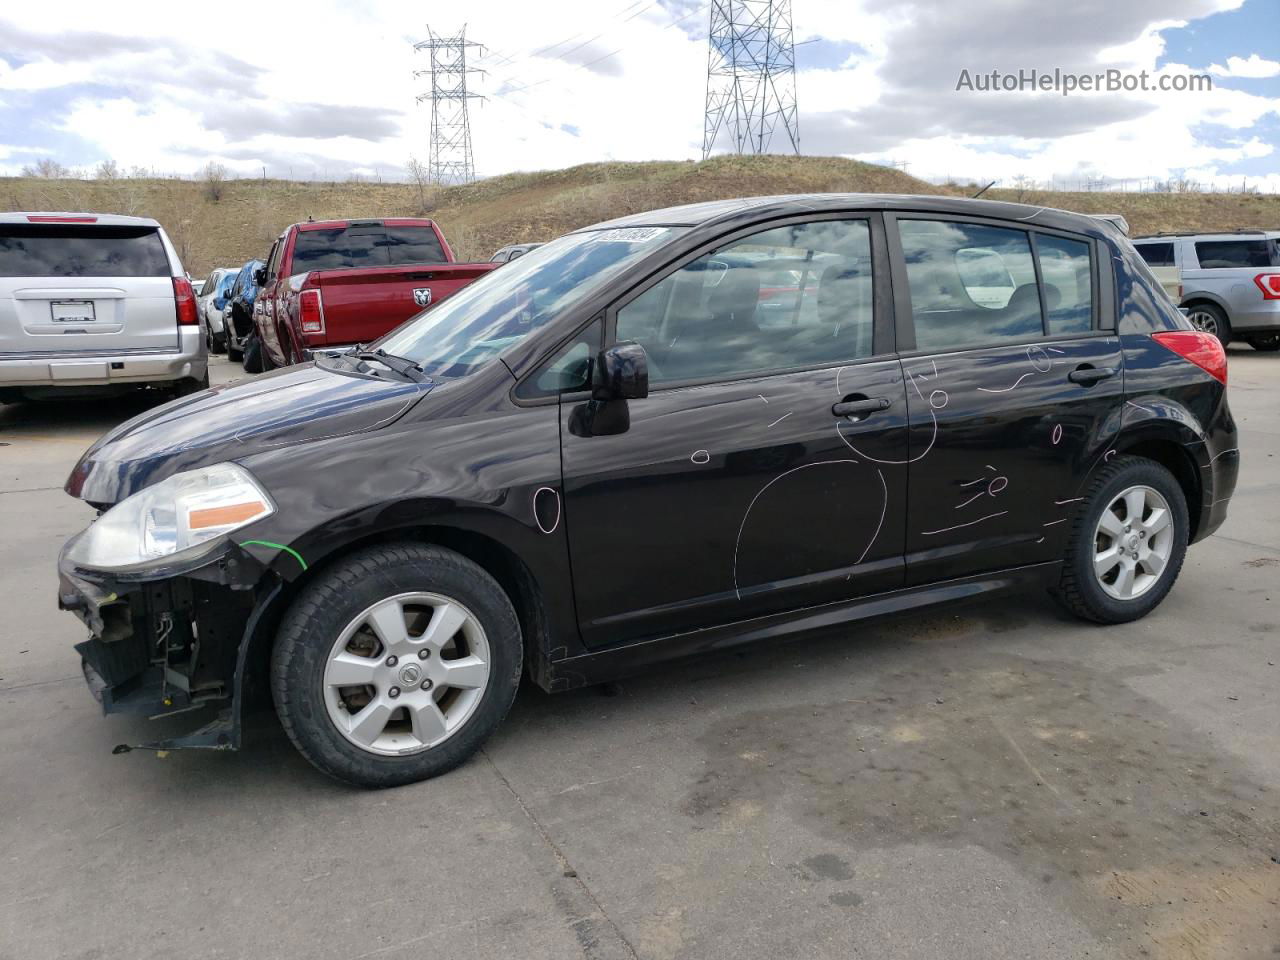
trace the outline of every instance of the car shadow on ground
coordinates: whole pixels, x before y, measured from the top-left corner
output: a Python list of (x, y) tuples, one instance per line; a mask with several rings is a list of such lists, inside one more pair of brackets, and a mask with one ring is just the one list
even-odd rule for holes
[(146, 390), (115, 396), (26, 400), (13, 403), (0, 404), (0, 432), (35, 433), (46, 431), (80, 430), (104, 433), (118, 425), (171, 399), (168, 393)]
[[(984, 645), (1007, 645), (1007, 634), (1026, 629), (1034, 631), (1072, 622), (1046, 598), (1029, 595), (975, 601), (930, 614), (916, 614), (830, 629), (776, 644), (754, 644), (656, 665), (630, 678), (552, 695), (525, 681), (508, 716), (488, 745), (495, 751), (547, 745), (543, 738), (574, 732), (589, 722), (604, 742), (620, 737), (657, 710), (665, 710), (673, 697), (680, 702), (732, 702), (739, 691), (783, 682), (801, 701), (812, 696), (807, 688), (836, 673), (872, 683), (876, 674), (918, 658), (919, 643), (964, 645), (968, 656), (981, 656)], [(174, 777), (190, 781), (189, 788), (217, 780), (219, 789), (267, 794), (358, 789), (334, 782), (312, 768), (295, 750), (276, 718), (269, 701), (260, 698), (245, 710), (242, 748), (239, 752), (175, 751), (168, 754)], [(153, 722), (140, 718), (109, 718), (115, 737), (134, 744), (189, 732), (201, 723), (187, 714)], [(602, 727), (599, 717), (606, 704), (610, 721)], [(464, 767), (482, 762), (474, 757)]]

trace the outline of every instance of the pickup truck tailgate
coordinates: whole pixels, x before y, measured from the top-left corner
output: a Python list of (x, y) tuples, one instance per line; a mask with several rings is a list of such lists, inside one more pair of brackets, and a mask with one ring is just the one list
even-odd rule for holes
[(372, 270), (368, 268), (319, 271), (311, 274), (308, 285), (321, 289), (325, 319), (324, 337), (308, 336), (309, 344), (314, 347), (332, 346), (371, 341), (381, 336), (427, 307), (439, 302), (494, 268), (496, 264), (476, 263), (422, 266), (403, 266)]

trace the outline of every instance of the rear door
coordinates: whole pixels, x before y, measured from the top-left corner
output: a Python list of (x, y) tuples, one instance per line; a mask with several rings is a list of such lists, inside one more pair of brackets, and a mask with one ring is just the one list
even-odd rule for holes
[(1111, 312), (1099, 308), (1110, 299), (1098, 265), (1110, 263), (1091, 238), (1004, 223), (932, 216), (901, 215), (890, 219), (891, 250), (894, 256), (899, 343), (907, 385), (911, 453), (906, 540), (907, 583), (913, 585), (1055, 559), (1061, 555), (1064, 532), (1082, 503), (1080, 489), (1116, 434), (1124, 406), (1122, 355)]
[[(649, 356), (650, 395), (631, 401), (565, 400), (561, 407), (564, 505), (581, 635), (593, 647), (670, 634), (892, 589), (903, 581), (902, 541), (906, 470), (905, 392), (900, 364), (893, 353), (888, 283), (873, 281), (887, 263), (879, 217), (850, 217), (796, 222), (753, 232), (691, 257), (611, 313), (616, 339), (640, 342)], [(760, 262), (783, 252), (800, 260), (790, 311), (762, 308)]]
[(86, 223), (0, 223), (0, 355), (92, 355), (140, 351), (170, 351), (179, 344), (171, 266), (158, 227), (142, 225), (111, 226)]

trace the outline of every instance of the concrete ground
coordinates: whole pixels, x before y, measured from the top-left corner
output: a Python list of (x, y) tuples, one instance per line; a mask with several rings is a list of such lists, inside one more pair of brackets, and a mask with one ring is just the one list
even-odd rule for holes
[[(1153, 616), (1132, 625), (1102, 629), (1071, 620), (1038, 595), (850, 630), (856, 633), (671, 666), (615, 687), (552, 697), (527, 689), (485, 752), (447, 778), (377, 794), (347, 789), (318, 775), (295, 752), (269, 713), (252, 718), (244, 752), (110, 755), (113, 744), (150, 738), (146, 720), (102, 718), (78, 674), (79, 621), (55, 609), (54, 557), (63, 540), (89, 521), (89, 509), (59, 489), (75, 458), (98, 433), (140, 409), (137, 403), (20, 405), (0, 408), (0, 578), (10, 605), (0, 635), (0, 959), (61, 958), (569, 958), (1099, 958), (1244, 958), (1280, 955), (1280, 355), (1231, 350), (1231, 404), (1240, 423), (1243, 471), (1227, 525), (1191, 551), (1177, 587)], [(217, 380), (239, 372), (220, 362)]]

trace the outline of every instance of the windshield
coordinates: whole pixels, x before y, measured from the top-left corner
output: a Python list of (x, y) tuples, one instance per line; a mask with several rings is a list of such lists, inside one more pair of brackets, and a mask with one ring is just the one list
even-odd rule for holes
[(444, 377), (462, 377), (560, 315), (566, 308), (600, 288), (604, 283), (646, 254), (675, 238), (685, 227), (644, 227), (599, 230), (572, 234), (543, 245), (482, 278), (404, 324), (375, 345), (388, 353), (412, 359), (427, 373)]

